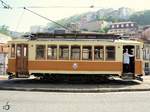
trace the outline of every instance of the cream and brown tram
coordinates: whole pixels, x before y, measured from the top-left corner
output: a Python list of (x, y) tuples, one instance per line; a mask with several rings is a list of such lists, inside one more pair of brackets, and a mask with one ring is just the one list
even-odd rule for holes
[[(21, 39), (17, 39), (9, 42), (9, 50), (8, 71), (8, 75), (20, 78), (24, 77), (28, 77), (32, 75), (40, 77), (55, 75), (61, 76), (63, 74), (67, 75), (70, 77), (73, 75), (79, 76), (82, 75), (90, 75), (107, 76), (105, 77), (113, 76), (117, 76), (123, 79), (128, 76), (133, 79), (139, 79), (143, 74), (143, 65), (142, 53), (143, 43), (137, 41), (125, 40), (119, 39), (118, 35), (107, 34), (89, 33), (68, 33), (62, 34), (39, 33), (35, 34), (31, 34), (30, 38)], [(130, 69), (129, 73), (124, 72), (123, 57), (123, 53), (126, 48), (131, 53), (135, 55), (130, 60)]]

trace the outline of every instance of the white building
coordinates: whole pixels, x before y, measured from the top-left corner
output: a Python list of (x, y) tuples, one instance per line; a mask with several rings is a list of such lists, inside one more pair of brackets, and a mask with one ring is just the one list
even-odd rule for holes
[(108, 33), (111, 34), (116, 34), (124, 36), (131, 37), (135, 35), (138, 29), (138, 27), (137, 23), (128, 21), (129, 22), (121, 22), (111, 23), (109, 29)]
[(0, 75), (5, 74), (6, 74), (6, 72), (8, 61), (8, 47), (7, 42), (11, 40), (12, 40), (12, 38), (3, 34), (0, 33)]
[(44, 27), (46, 26), (34, 25), (36, 26), (31, 26), (30, 28), (30, 32), (32, 33), (36, 33), (43, 32), (41, 33), (45, 32), (48, 32), (48, 28)]
[(92, 31), (96, 32), (100, 30), (100, 29), (104, 29), (103, 28), (108, 26), (108, 23), (106, 21), (102, 21), (96, 20), (98, 21), (93, 21), (87, 22), (81, 25), (80, 24), (80, 28), (81, 30)]

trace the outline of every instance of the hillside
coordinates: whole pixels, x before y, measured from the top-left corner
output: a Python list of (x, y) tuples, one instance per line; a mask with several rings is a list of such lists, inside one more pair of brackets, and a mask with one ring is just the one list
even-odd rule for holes
[[(129, 8), (126, 8), (122, 7), (117, 10), (111, 9), (113, 8), (105, 9), (101, 9), (97, 11), (93, 12), (88, 12), (83, 14), (77, 15), (72, 16), (72, 17), (62, 19), (56, 22), (58, 22), (58, 23), (63, 25), (66, 26), (70, 24), (71, 23), (82, 23), (82, 21), (86, 22), (100, 20), (105, 20), (109, 22), (115, 22), (126, 21), (130, 21), (137, 22), (137, 24), (142, 25), (146, 25), (150, 24), (150, 10), (143, 11), (137, 12), (136, 12)], [(52, 23), (49, 23), (48, 25), (49, 29), (52, 29), (58, 27), (56, 28), (60, 27)]]
[[(107, 9), (101, 9), (97, 11), (93, 12), (89, 12), (78, 15), (74, 15), (74, 16), (62, 19), (56, 22), (58, 22), (58, 23), (63, 25), (66, 26), (71, 23), (73, 22), (76, 23), (81, 23), (84, 19), (84, 22), (86, 22), (98, 20), (103, 20), (115, 22), (116, 21), (124, 21), (128, 19), (129, 19), (129, 18), (134, 12), (134, 11), (128, 8), (120, 8), (117, 10), (115, 10), (111, 8)], [(49, 23), (48, 25), (50, 30), (51, 29), (58, 27), (60, 27), (53, 23)]]
[(129, 20), (136, 22), (140, 25), (150, 25), (150, 10), (146, 10), (146, 11), (137, 12), (130, 16)]

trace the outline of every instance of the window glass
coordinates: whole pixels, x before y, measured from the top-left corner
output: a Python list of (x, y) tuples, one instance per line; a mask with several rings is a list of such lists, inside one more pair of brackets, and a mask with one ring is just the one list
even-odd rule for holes
[(69, 47), (67, 46), (60, 46), (59, 49), (59, 59), (64, 59), (65, 60), (69, 59)]
[(71, 59), (74, 60), (80, 60), (80, 46), (72, 46), (71, 49)]
[(134, 25), (132, 22), (131, 24), (132, 28)]
[(90, 46), (84, 46), (82, 50), (82, 59), (85, 60), (92, 60), (92, 47)]
[(137, 45), (136, 48), (136, 59), (140, 59), (140, 46)]
[(97, 60), (103, 60), (104, 58), (104, 51), (103, 46), (95, 46), (94, 49), (94, 59)]
[(28, 56), (27, 55), (27, 46), (24, 46), (24, 57)]
[(45, 59), (45, 45), (37, 45), (36, 48), (36, 59)]
[(149, 68), (149, 63), (145, 63), (145, 68)]
[(15, 57), (15, 44), (12, 44), (11, 47), (11, 57)]
[(20, 57), (21, 55), (21, 45), (17, 45), (17, 56)]
[(124, 26), (124, 24), (121, 24), (122, 29)]
[(47, 49), (47, 59), (57, 59), (57, 46), (53, 46), (55, 45), (51, 46), (49, 45)]
[(127, 27), (130, 25), (127, 23), (126, 26)]
[(119, 24), (117, 24), (116, 27), (119, 28)]
[(143, 59), (146, 59), (146, 49), (144, 47), (143, 52)]
[(115, 60), (115, 47), (113, 46), (107, 46), (106, 49), (106, 60)]

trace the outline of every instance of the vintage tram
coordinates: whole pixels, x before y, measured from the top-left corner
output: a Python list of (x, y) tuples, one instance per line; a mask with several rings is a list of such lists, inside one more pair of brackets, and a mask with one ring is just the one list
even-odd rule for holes
[[(128, 76), (128, 78), (133, 79), (139, 79), (143, 74), (143, 58), (142, 54), (143, 43), (138, 41), (126, 40), (121, 39), (119, 35), (108, 34), (90, 33), (66, 33), (62, 34), (42, 33), (36, 33), (38, 34), (33, 34), (23, 39), (16, 39), (9, 42), (9, 50), (8, 71), (7, 71), (9, 75), (14, 77), (21, 78), (25, 78), (31, 75), (38, 77), (50, 76), (59, 75), (65, 74), (71, 77), (73, 75), (79, 76), (82, 75), (90, 75), (107, 76), (105, 77), (113, 76), (117, 76), (123, 79)], [(128, 49), (130, 53), (135, 54), (130, 60), (130, 69), (129, 73), (124, 72), (123, 55), (123, 50)]]

